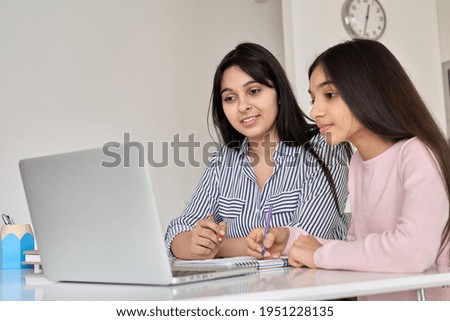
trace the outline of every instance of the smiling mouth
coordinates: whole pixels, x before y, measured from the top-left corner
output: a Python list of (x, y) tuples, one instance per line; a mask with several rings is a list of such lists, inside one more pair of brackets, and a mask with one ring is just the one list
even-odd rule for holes
[(258, 116), (254, 116), (252, 117), (251, 117), (244, 119), (239, 122), (243, 123), (248, 123), (255, 120), (257, 117)]

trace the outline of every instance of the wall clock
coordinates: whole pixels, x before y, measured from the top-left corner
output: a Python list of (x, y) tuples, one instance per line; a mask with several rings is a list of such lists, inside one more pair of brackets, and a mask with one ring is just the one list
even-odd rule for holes
[(385, 31), (387, 22), (385, 12), (382, 6), (378, 0), (346, 0), (342, 8), (342, 21), (347, 32), (354, 38), (363, 38), (375, 40), (379, 39)]

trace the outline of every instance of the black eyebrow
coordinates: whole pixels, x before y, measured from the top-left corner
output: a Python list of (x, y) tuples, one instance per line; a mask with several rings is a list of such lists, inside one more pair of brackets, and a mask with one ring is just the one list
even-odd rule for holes
[[(323, 82), (318, 85), (317, 87), (322, 88), (328, 85), (332, 85), (334, 83), (330, 80), (327, 80)], [(310, 88), (309, 90), (308, 88), (308, 93), (311, 94)]]
[[(243, 88), (244, 86), (244, 88), (255, 83), (259, 83), (259, 82), (255, 80), (251, 80), (247, 82), (242, 85)], [(229, 88), (225, 88), (221, 90), (220, 95), (221, 95), (226, 91), (231, 91), (233, 90)]]
[(259, 83), (259, 82), (255, 80), (251, 80), (243, 84), (243, 87), (246, 87), (250, 85), (255, 83)]
[(224, 94), (222, 93), (226, 91), (231, 91), (231, 89), (229, 88), (225, 88), (221, 90), (220, 95)]

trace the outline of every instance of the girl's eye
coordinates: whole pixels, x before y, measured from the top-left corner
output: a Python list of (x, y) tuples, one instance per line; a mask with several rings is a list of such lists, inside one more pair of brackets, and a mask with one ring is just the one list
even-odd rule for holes
[(325, 95), (327, 99), (331, 99), (335, 97), (337, 94), (338, 93), (332, 92), (328, 92), (330, 93), (325, 93)]
[(314, 98), (311, 98), (310, 103), (310, 105), (313, 105), (315, 100)]

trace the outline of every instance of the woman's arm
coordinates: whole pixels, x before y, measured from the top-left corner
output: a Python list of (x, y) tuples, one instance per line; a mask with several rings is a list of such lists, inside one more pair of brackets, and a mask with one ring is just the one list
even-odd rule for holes
[[(214, 220), (209, 218), (217, 204), (219, 186), (218, 185), (217, 173), (220, 160), (220, 152), (216, 152), (212, 157), (210, 162), (203, 172), (201, 179), (185, 209), (181, 215), (170, 222), (166, 232), (165, 238), (166, 248), (169, 256), (174, 257), (182, 257), (186, 259), (194, 259), (197, 255), (201, 255), (200, 250), (196, 250), (191, 248), (196, 240), (192, 235), (191, 231), (198, 225), (199, 228), (202, 227), (218, 233), (221, 232)], [(207, 219), (208, 224), (197, 224)], [(204, 235), (205, 233), (198, 231), (197, 235)], [(210, 241), (215, 243), (211, 236)], [(175, 248), (172, 247), (175, 240)]]
[(222, 243), (217, 253), (216, 257), (227, 257), (244, 256), (248, 255), (247, 252), (247, 245), (245, 239), (246, 238), (225, 238)]

